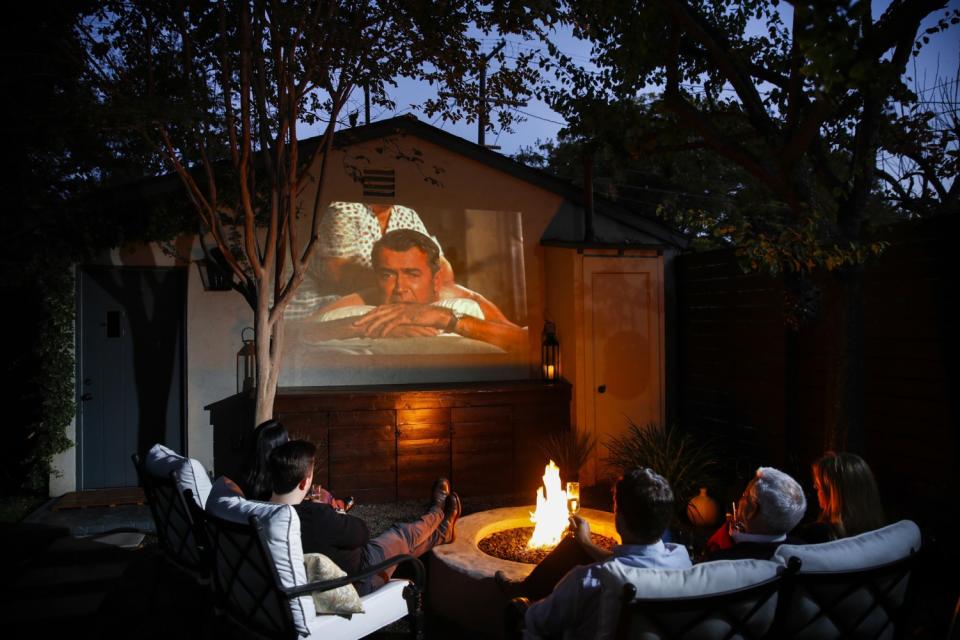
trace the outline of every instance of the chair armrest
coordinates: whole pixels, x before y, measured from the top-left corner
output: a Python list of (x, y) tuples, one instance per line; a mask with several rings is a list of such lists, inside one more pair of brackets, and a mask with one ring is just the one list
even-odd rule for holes
[(419, 588), (423, 587), (425, 571), (422, 562), (418, 559), (409, 555), (398, 555), (377, 564), (370, 566), (361, 573), (345, 576), (331, 580), (313, 582), (295, 587), (282, 589), (289, 598), (296, 597), (317, 591), (326, 591), (364, 580), (375, 575), (392, 566), (398, 565), (404, 562), (410, 562), (414, 569), (413, 583)]

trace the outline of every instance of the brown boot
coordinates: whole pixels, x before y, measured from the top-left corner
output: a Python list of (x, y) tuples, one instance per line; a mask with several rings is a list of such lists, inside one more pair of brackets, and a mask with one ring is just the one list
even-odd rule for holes
[(462, 507), (459, 497), (455, 492), (451, 492), (447, 497), (444, 506), (444, 518), (438, 527), (439, 537), (438, 544), (448, 544), (455, 541), (455, 530), (456, 522), (460, 515)]
[(435, 508), (439, 509), (444, 508), (447, 500), (451, 492), (451, 486), (448, 479), (441, 476), (434, 481), (431, 492), (431, 499), (429, 504), (429, 508)]

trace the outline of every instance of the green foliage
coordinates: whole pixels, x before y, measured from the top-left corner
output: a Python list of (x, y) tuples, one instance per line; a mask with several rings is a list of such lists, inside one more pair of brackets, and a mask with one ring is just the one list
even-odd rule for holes
[(681, 432), (677, 426), (662, 426), (654, 422), (641, 427), (628, 419), (628, 430), (623, 436), (611, 436), (606, 443), (609, 452), (606, 461), (621, 472), (636, 467), (649, 467), (664, 477), (670, 484), (679, 505), (685, 507), (686, 501), (697, 493), (699, 487), (710, 481), (720, 464), (714, 443), (706, 437), (698, 438), (691, 434)]
[(560, 432), (551, 434), (541, 445), (541, 450), (546, 458), (555, 462), (564, 474), (572, 480), (578, 480), (580, 471), (596, 448), (596, 437), (587, 431), (571, 428)]
[(0, 493), (46, 492), (52, 457), (72, 445), (65, 433), (75, 414), (74, 359), (75, 266), (123, 243), (161, 239), (196, 227), (182, 203), (154, 195), (165, 191), (157, 183), (131, 185), (164, 169), (140, 138), (116, 126), (116, 117), (103, 109), (102, 98), (86, 74), (84, 48), (74, 27), (87, 4), (39, 0), (14, 6), (2, 26), (0, 42), (7, 63), (0, 67), (3, 87), (12, 98), (2, 103), (5, 156), (10, 161), (1, 173), (6, 207), (1, 226), (6, 242), (0, 285), (11, 309), (8, 319), (17, 324), (16, 338), (3, 364), (13, 404), (0, 440)]
[(21, 521), (39, 507), (43, 504), (44, 498), (32, 495), (20, 496), (8, 496), (0, 497), (0, 523), (16, 523)]
[[(560, 19), (592, 44), (591, 65), (581, 66), (553, 47), (548, 66), (560, 85), (542, 89), (543, 96), (571, 123), (565, 133), (586, 145), (620, 145), (615, 157), (622, 163), (632, 153), (647, 162), (654, 150), (676, 149), (678, 142), (737, 168), (723, 194), (736, 205), (707, 207), (688, 197), (684, 209), (702, 209), (705, 221), (662, 206), (660, 215), (690, 229), (697, 225), (716, 242), (735, 245), (745, 268), (799, 274), (818, 269), (832, 270), (861, 263), (884, 248), (870, 239), (871, 222), (956, 208), (960, 190), (947, 188), (956, 172), (957, 139), (956, 98), (949, 99), (937, 126), (930, 109), (916, 109), (918, 99), (904, 82), (909, 59), (933, 37), (948, 38), (960, 21), (960, 10), (938, 11), (937, 3), (890, 3), (878, 18), (871, 15), (871, 3), (791, 3), (792, 20), (785, 24), (777, 2), (720, 0), (628, 3), (587, 0), (563, 3)], [(648, 136), (631, 137), (634, 120), (624, 106), (652, 87), (658, 92), (642, 112), (650, 124)], [(878, 168), (880, 148), (908, 160), (890, 175)], [(692, 194), (699, 194), (703, 175), (688, 170)], [(922, 20), (940, 18), (920, 35)], [(878, 177), (890, 184), (888, 190), (879, 188)], [(656, 127), (658, 117), (668, 126)]]

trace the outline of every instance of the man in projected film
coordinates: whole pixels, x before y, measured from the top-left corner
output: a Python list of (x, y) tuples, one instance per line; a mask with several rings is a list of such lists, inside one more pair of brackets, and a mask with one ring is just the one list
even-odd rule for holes
[[(516, 351), (525, 347), (526, 333), (524, 329), (509, 321), (494, 304), (479, 294), (459, 285), (444, 284), (441, 273), (439, 248), (431, 238), (415, 230), (403, 229), (387, 233), (373, 247), (372, 258), (376, 287), (347, 295), (319, 310), (312, 318), (318, 323), (305, 330), (305, 337), (311, 341), (364, 337), (369, 338), (396, 338), (436, 336), (442, 333), (453, 334), (489, 343), (508, 351)], [(363, 309), (363, 315), (355, 315), (358, 308)], [(362, 305), (375, 305), (369, 310)]]

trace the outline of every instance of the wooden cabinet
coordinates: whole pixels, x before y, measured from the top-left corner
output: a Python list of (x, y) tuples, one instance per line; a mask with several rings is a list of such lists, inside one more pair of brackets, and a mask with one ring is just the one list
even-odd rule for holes
[(539, 444), (547, 434), (570, 428), (570, 386), (566, 382), (550, 385), (537, 381), (500, 382), (362, 387), (284, 388), (277, 391), (275, 414), (294, 436), (309, 439), (319, 446), (317, 479), (338, 495), (353, 495), (358, 501), (375, 502), (426, 498), (432, 481), (439, 475), (447, 475), (460, 495), (469, 496), (534, 490), (545, 464)]

